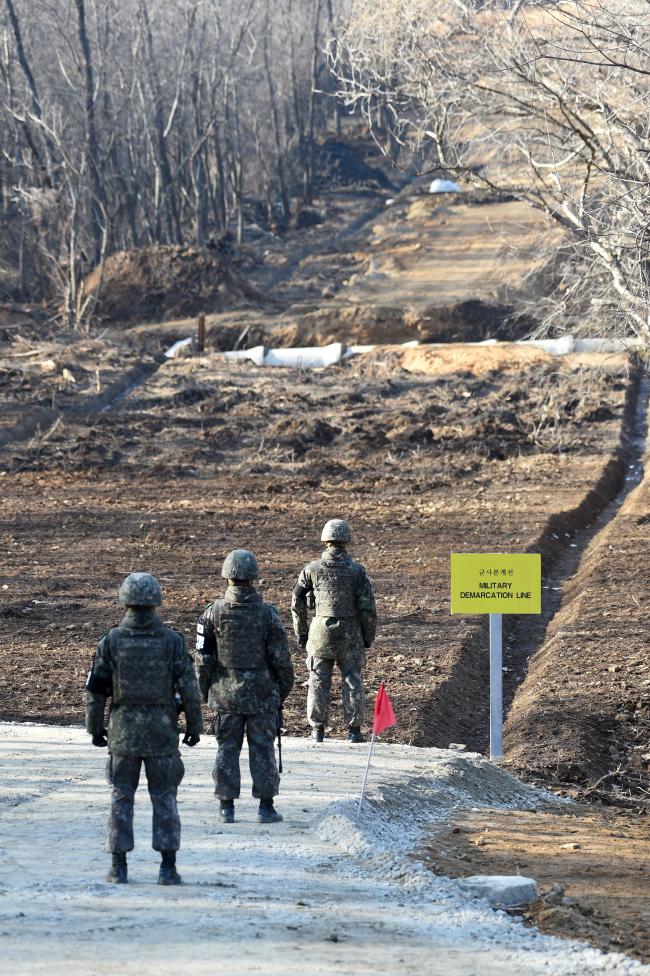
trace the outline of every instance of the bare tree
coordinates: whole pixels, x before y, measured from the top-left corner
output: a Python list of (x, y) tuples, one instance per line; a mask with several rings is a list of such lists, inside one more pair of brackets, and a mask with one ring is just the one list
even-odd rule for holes
[(321, 0), (178, 0), (173, 4), (153, 0), (0, 0), (0, 211), (6, 232), (0, 246), (7, 261), (16, 260), (20, 294), (59, 298), (65, 320), (80, 327), (93, 311), (83, 294), (82, 280), (112, 252), (156, 244), (204, 245), (231, 227), (240, 241), (259, 201), (264, 201), (269, 219), (285, 227), (298, 201), (312, 198), (315, 142), (329, 123), (332, 99), (324, 93), (326, 32), (336, 19), (331, 1)]
[(422, 151), (429, 168), (456, 174), (471, 183), (520, 197), (542, 211), (563, 230), (562, 262), (554, 262), (557, 288), (547, 309), (552, 323), (564, 327), (630, 331), (650, 342), (648, 302), (650, 171), (650, 4), (645, 0), (590, 0), (586, 3), (514, 2), (459, 3), (454, 0), (441, 0), (434, 9), (423, 0), (352, 0), (348, 21), (338, 38), (332, 60), (343, 97), (375, 124), (376, 105), (384, 105), (396, 140)]

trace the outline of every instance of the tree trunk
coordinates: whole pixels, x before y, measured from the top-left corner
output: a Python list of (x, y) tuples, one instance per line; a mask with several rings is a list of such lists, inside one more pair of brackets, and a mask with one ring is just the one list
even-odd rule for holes
[(93, 264), (98, 264), (102, 253), (104, 236), (106, 232), (106, 216), (105, 197), (102, 179), (95, 115), (94, 74), (92, 56), (87, 30), (85, 15), (85, 0), (75, 0), (78, 18), (78, 29), (84, 64), (85, 88), (85, 106), (87, 153), (91, 177), (91, 232), (93, 240)]
[(165, 127), (163, 115), (163, 99), (154, 50), (153, 39), (146, 1), (141, 2), (141, 11), (145, 32), (149, 78), (153, 99), (153, 112), (157, 141), (161, 181), (161, 193), (168, 210), (170, 239), (178, 244), (182, 243), (182, 231), (178, 207), (165, 135)]

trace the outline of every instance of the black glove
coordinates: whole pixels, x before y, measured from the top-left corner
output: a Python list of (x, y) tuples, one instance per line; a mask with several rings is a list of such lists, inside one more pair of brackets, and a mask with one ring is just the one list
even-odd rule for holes
[(102, 748), (107, 746), (107, 730), (103, 729), (101, 733), (95, 734), (92, 737), (92, 742), (93, 746), (97, 747)]
[(200, 735), (194, 733), (186, 732), (186, 733), (182, 741), (189, 747), (193, 747), (200, 742)]

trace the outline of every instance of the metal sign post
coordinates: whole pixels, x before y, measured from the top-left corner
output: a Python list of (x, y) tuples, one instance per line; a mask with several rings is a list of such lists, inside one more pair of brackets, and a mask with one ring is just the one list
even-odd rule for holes
[(451, 613), (460, 615), (489, 614), (490, 694), (490, 760), (497, 762), (503, 757), (503, 675), (502, 614), (541, 614), (541, 555), (531, 553), (516, 554), (497, 553), (451, 553)]
[(502, 658), (502, 613), (489, 613), (490, 655), (490, 760), (499, 761), (503, 755), (503, 681)]

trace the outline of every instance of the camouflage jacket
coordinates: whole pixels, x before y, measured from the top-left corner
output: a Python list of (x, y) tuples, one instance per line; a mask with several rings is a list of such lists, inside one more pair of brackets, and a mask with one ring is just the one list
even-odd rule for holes
[[(223, 599), (209, 604), (197, 622), (196, 671), (202, 697), (217, 712), (230, 712), (244, 714), (273, 714), (289, 694), (294, 684), (294, 671), (285, 631), (276, 608), (262, 599), (253, 586), (229, 586)], [(252, 619), (253, 626), (229, 636), (230, 647), (226, 648), (222, 620), (229, 610), (244, 609), (242, 616)], [(245, 667), (228, 666), (233, 660), (237, 660), (238, 652)], [(259, 655), (259, 660), (254, 660), (255, 653)]]
[[(292, 615), (295, 634), (299, 641), (307, 640), (307, 652), (310, 657), (342, 660), (357, 657), (362, 659), (374, 640), (376, 629), (376, 608), (372, 585), (364, 567), (352, 559), (343, 547), (332, 547), (325, 550), (320, 559), (310, 562), (301, 572), (292, 596)], [(310, 626), (308, 620), (308, 600), (315, 613)]]
[[(179, 693), (185, 712), (188, 732), (199, 734), (203, 729), (200, 699), (192, 662), (181, 635), (165, 626), (153, 610), (139, 611), (128, 610), (119, 627), (104, 634), (100, 640), (88, 679), (86, 691), (86, 729), (90, 735), (100, 734), (104, 728), (106, 700), (110, 698), (108, 730), (108, 748), (111, 753), (135, 757), (170, 755), (178, 749), (178, 716), (174, 693)], [(165, 650), (169, 652), (170, 670), (169, 679), (164, 690), (164, 699), (154, 704), (137, 704), (137, 688), (134, 695), (136, 701), (118, 704), (119, 698), (116, 687), (117, 674), (114, 648), (118, 638), (135, 639), (159, 632), (163, 638)], [(146, 700), (146, 687), (143, 696)]]

